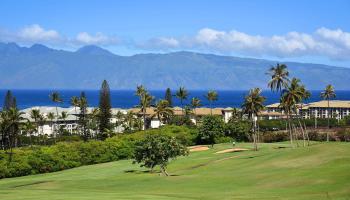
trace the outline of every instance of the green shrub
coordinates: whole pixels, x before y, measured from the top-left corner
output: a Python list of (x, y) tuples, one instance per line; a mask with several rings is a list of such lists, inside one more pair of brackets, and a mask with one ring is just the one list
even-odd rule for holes
[(235, 121), (237, 122), (231, 121), (233, 122), (228, 122), (225, 126), (225, 135), (230, 137), (234, 139), (233, 140), (240, 142), (245, 141), (249, 141), (249, 132), (251, 128), (251, 123), (247, 121)]

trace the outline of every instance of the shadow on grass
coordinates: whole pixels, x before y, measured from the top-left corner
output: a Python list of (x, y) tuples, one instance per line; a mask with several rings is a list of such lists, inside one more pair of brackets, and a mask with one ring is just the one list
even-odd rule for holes
[(123, 172), (128, 173), (138, 174), (151, 173), (149, 174), (154, 173), (155, 173), (155, 171), (151, 172), (151, 170), (126, 170)]

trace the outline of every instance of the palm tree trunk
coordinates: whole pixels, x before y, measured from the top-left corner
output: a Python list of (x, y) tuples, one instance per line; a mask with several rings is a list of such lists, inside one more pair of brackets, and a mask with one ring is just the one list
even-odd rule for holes
[(327, 101), (328, 103), (327, 118), (328, 129), (327, 134), (327, 142), (329, 142), (329, 135), (330, 123), (329, 114), (330, 110), (329, 99), (329, 97)]
[[(58, 118), (59, 114), (58, 113), (58, 109), (56, 105), (56, 126), (58, 126)], [(53, 133), (54, 135), (54, 143), (56, 143), (56, 136), (55, 129)]]
[(212, 102), (210, 100), (210, 110), (212, 116)]
[(290, 143), (292, 147), (293, 148), (294, 148), (293, 139), (293, 137), (291, 127), (290, 114), (288, 111), (287, 116), (288, 126), (288, 130), (290, 137)]

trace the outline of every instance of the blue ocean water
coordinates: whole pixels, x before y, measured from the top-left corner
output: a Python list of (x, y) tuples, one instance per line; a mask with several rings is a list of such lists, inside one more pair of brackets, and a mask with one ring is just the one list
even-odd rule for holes
[[(54, 106), (55, 104), (49, 100), (49, 95), (53, 90), (11, 90), (17, 99), (18, 108), (22, 109), (35, 106)], [(138, 98), (135, 94), (135, 91), (129, 90), (111, 90), (111, 97), (112, 107), (117, 108), (131, 108), (138, 104)], [(240, 107), (244, 97), (248, 91), (218, 91), (219, 99), (213, 103), (213, 107)], [(82, 90), (55, 90), (59, 92), (63, 100), (61, 107), (70, 107), (70, 98), (73, 96), (79, 96), (81, 91)], [(99, 90), (85, 90), (89, 106), (98, 106), (99, 96)], [(189, 91), (189, 97), (185, 103), (189, 103), (192, 97), (196, 97), (200, 98), (204, 107), (209, 105), (204, 96), (208, 91), (200, 90)], [(279, 101), (279, 95), (270, 91), (263, 91), (263, 96), (267, 97), (266, 104), (274, 103)], [(334, 99), (341, 100), (350, 100), (350, 91), (336, 91), (337, 97)], [(320, 91), (311, 91), (312, 95), (308, 101), (311, 102), (320, 100)], [(154, 96), (156, 100), (164, 98), (165, 91), (149, 91)], [(2, 106), (4, 97), (6, 93), (6, 90), (0, 90), (0, 105)], [(180, 106), (180, 101), (173, 96), (173, 101), (175, 105)], [(172, 91), (173, 95), (176, 91)]]

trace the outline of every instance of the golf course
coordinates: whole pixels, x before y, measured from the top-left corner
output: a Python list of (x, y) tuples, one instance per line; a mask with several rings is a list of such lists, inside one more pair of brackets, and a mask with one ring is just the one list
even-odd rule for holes
[[(0, 179), (0, 200), (9, 200), (30, 199), (34, 200), (48, 199), (52, 200), (65, 199), (103, 200), (112, 199), (299, 199), (350, 199), (350, 143), (331, 142), (315, 143), (308, 147), (290, 148), (288, 143), (282, 143), (260, 144), (257, 152), (251, 150), (220, 153), (216, 153), (233, 147), (229, 144), (219, 144), (207, 150), (203, 147), (198, 151), (191, 152), (189, 155), (170, 162), (168, 170), (171, 176), (162, 176), (157, 170), (152, 174), (146, 168), (142, 168), (128, 160), (85, 166), (63, 171), (15, 178)], [(251, 144), (246, 143), (237, 144), (235, 148), (251, 149)]]

